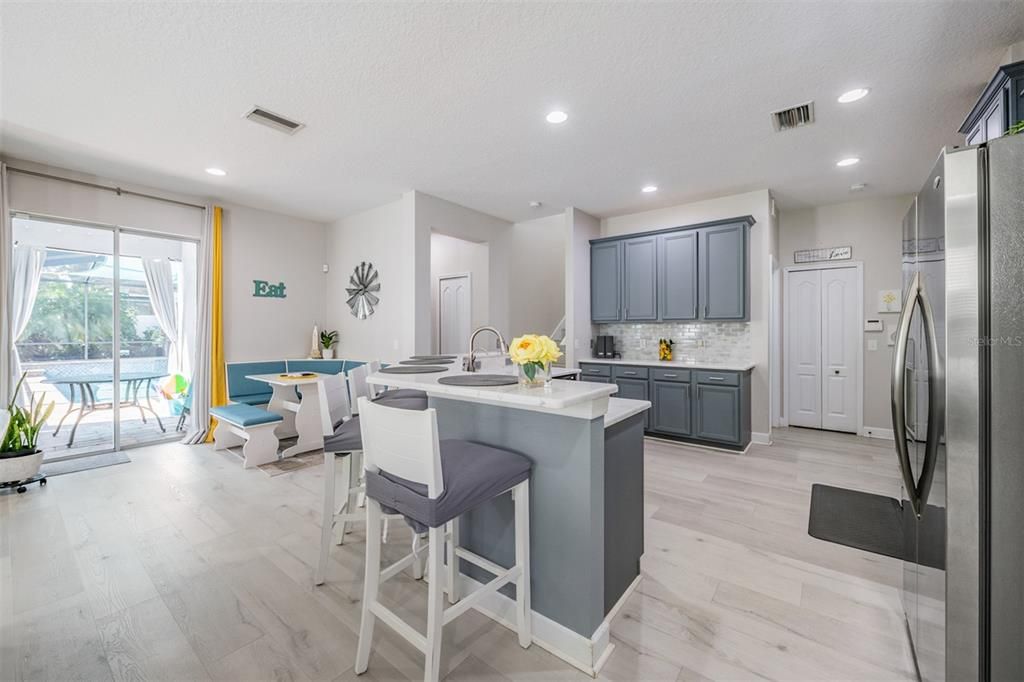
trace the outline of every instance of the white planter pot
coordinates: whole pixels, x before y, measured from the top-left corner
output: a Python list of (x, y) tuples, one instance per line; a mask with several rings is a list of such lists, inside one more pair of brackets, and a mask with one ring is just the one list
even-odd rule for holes
[(15, 457), (8, 457), (0, 458), (0, 482), (13, 482), (22, 481), (33, 477), (38, 473), (42, 463), (43, 457), (43, 452), (39, 451), (34, 453)]
[(330, 348), (328, 349), (322, 349), (322, 357), (325, 359), (333, 359), (335, 355), (335, 348)]

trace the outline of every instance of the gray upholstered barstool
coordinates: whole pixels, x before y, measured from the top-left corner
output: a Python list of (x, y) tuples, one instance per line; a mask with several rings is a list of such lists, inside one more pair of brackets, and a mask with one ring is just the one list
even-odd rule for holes
[[(321, 549), (314, 583), (320, 585), (325, 581), (333, 530), (338, 529), (338, 544), (343, 544), (347, 523), (365, 521), (365, 514), (350, 507), (353, 496), (359, 497), (363, 492), (361, 455), (362, 445), (359, 416), (352, 416), (344, 376), (332, 375), (323, 378), (316, 386), (320, 393), (321, 417), (324, 439), (324, 487), (321, 530)], [(413, 410), (424, 410), (428, 401), (424, 398), (405, 398), (392, 400), (388, 403), (397, 408)], [(336, 498), (336, 461), (340, 456), (342, 460), (341, 468), (343, 497), (339, 505)], [(386, 526), (384, 533), (386, 541)]]
[[(529, 495), (530, 459), (512, 451), (463, 440), (439, 440), (435, 409), (409, 411), (370, 401), (364, 397), (359, 402), (367, 497), (367, 541), (363, 607), (355, 669), (357, 675), (367, 671), (375, 622), (378, 618), (426, 655), (424, 679), (428, 682), (439, 680), (442, 627), (503, 586), (514, 581), (516, 597), (516, 618), (520, 645), (527, 648), (532, 641), (531, 628), (529, 550)], [(382, 570), (380, 565), (382, 516), (386, 512), (401, 512), (417, 533), (427, 533), (429, 542), (427, 569), (429, 576), (426, 635), (419, 633), (379, 601), (380, 583), (419, 563), (416, 551)], [(507, 569), (459, 546), (452, 524), (460, 515), (492, 499), (511, 492), (514, 505), (515, 564)], [(495, 575), (495, 579), (458, 601), (457, 593), (458, 565), (461, 558)], [(443, 593), (447, 589), (454, 606), (442, 609)]]
[(358, 406), (358, 398), (365, 396), (377, 402), (388, 402), (393, 400), (414, 398), (426, 401), (428, 397), (424, 391), (415, 389), (387, 389), (379, 387), (370, 386), (367, 381), (368, 376), (379, 371), (382, 366), (380, 361), (375, 360), (353, 369), (348, 373), (352, 404)]

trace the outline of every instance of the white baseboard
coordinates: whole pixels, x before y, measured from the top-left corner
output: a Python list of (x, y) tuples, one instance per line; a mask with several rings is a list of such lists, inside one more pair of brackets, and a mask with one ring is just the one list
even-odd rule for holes
[(771, 433), (767, 433), (751, 432), (751, 442), (755, 444), (764, 445), (772, 445), (771, 437)]
[(892, 429), (876, 427), (869, 427), (865, 426), (859, 435), (866, 437), (892, 441), (894, 438), (894, 433)]
[[(614, 647), (610, 640), (610, 620), (639, 583), (641, 576), (637, 577), (606, 617), (590, 639), (534, 611), (531, 611), (532, 642), (590, 676), (595, 677)], [(473, 608), (515, 632), (515, 601), (500, 592), (492, 592), (484, 597)], [(459, 574), (461, 591), (464, 596), (482, 588), (483, 584), (464, 574)]]

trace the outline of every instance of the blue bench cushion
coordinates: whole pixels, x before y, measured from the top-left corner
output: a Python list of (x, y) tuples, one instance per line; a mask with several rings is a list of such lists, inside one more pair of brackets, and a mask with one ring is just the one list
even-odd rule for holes
[(530, 477), (531, 463), (524, 455), (511, 451), (465, 440), (441, 440), (439, 444), (444, 491), (437, 499), (429, 499), (426, 485), (412, 482), (385, 472), (366, 472), (366, 494), (380, 503), (388, 513), (401, 513), (417, 532), (422, 533), (428, 528), (436, 528), (489, 500)]
[(243, 404), (255, 406), (268, 404), (272, 396), (271, 392), (261, 394), (238, 396), (232, 398), (233, 402)]
[(325, 374), (339, 374), (344, 370), (345, 361), (341, 359), (298, 359), (286, 361), (288, 372), (308, 372), (310, 371)]
[(245, 427), (282, 421), (282, 417), (278, 414), (253, 406), (240, 403), (210, 408), (210, 414), (217, 418), (240, 427)]
[(286, 372), (287, 368), (285, 360), (278, 361), (240, 362), (227, 363), (226, 368), (227, 387), (229, 400), (240, 402), (240, 398), (246, 396), (259, 396), (270, 393), (270, 386), (264, 382), (247, 379), (247, 375), (270, 374), (280, 374)]

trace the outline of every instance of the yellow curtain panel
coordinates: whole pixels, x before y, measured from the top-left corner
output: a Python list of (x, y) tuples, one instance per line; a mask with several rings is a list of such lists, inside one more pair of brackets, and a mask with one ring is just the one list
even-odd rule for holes
[[(227, 398), (223, 336), (222, 227), (222, 208), (216, 205), (213, 209), (212, 239), (211, 354), (211, 407), (227, 405)], [(207, 437), (207, 442), (213, 442), (213, 431), (216, 425), (216, 420), (212, 417)]]

